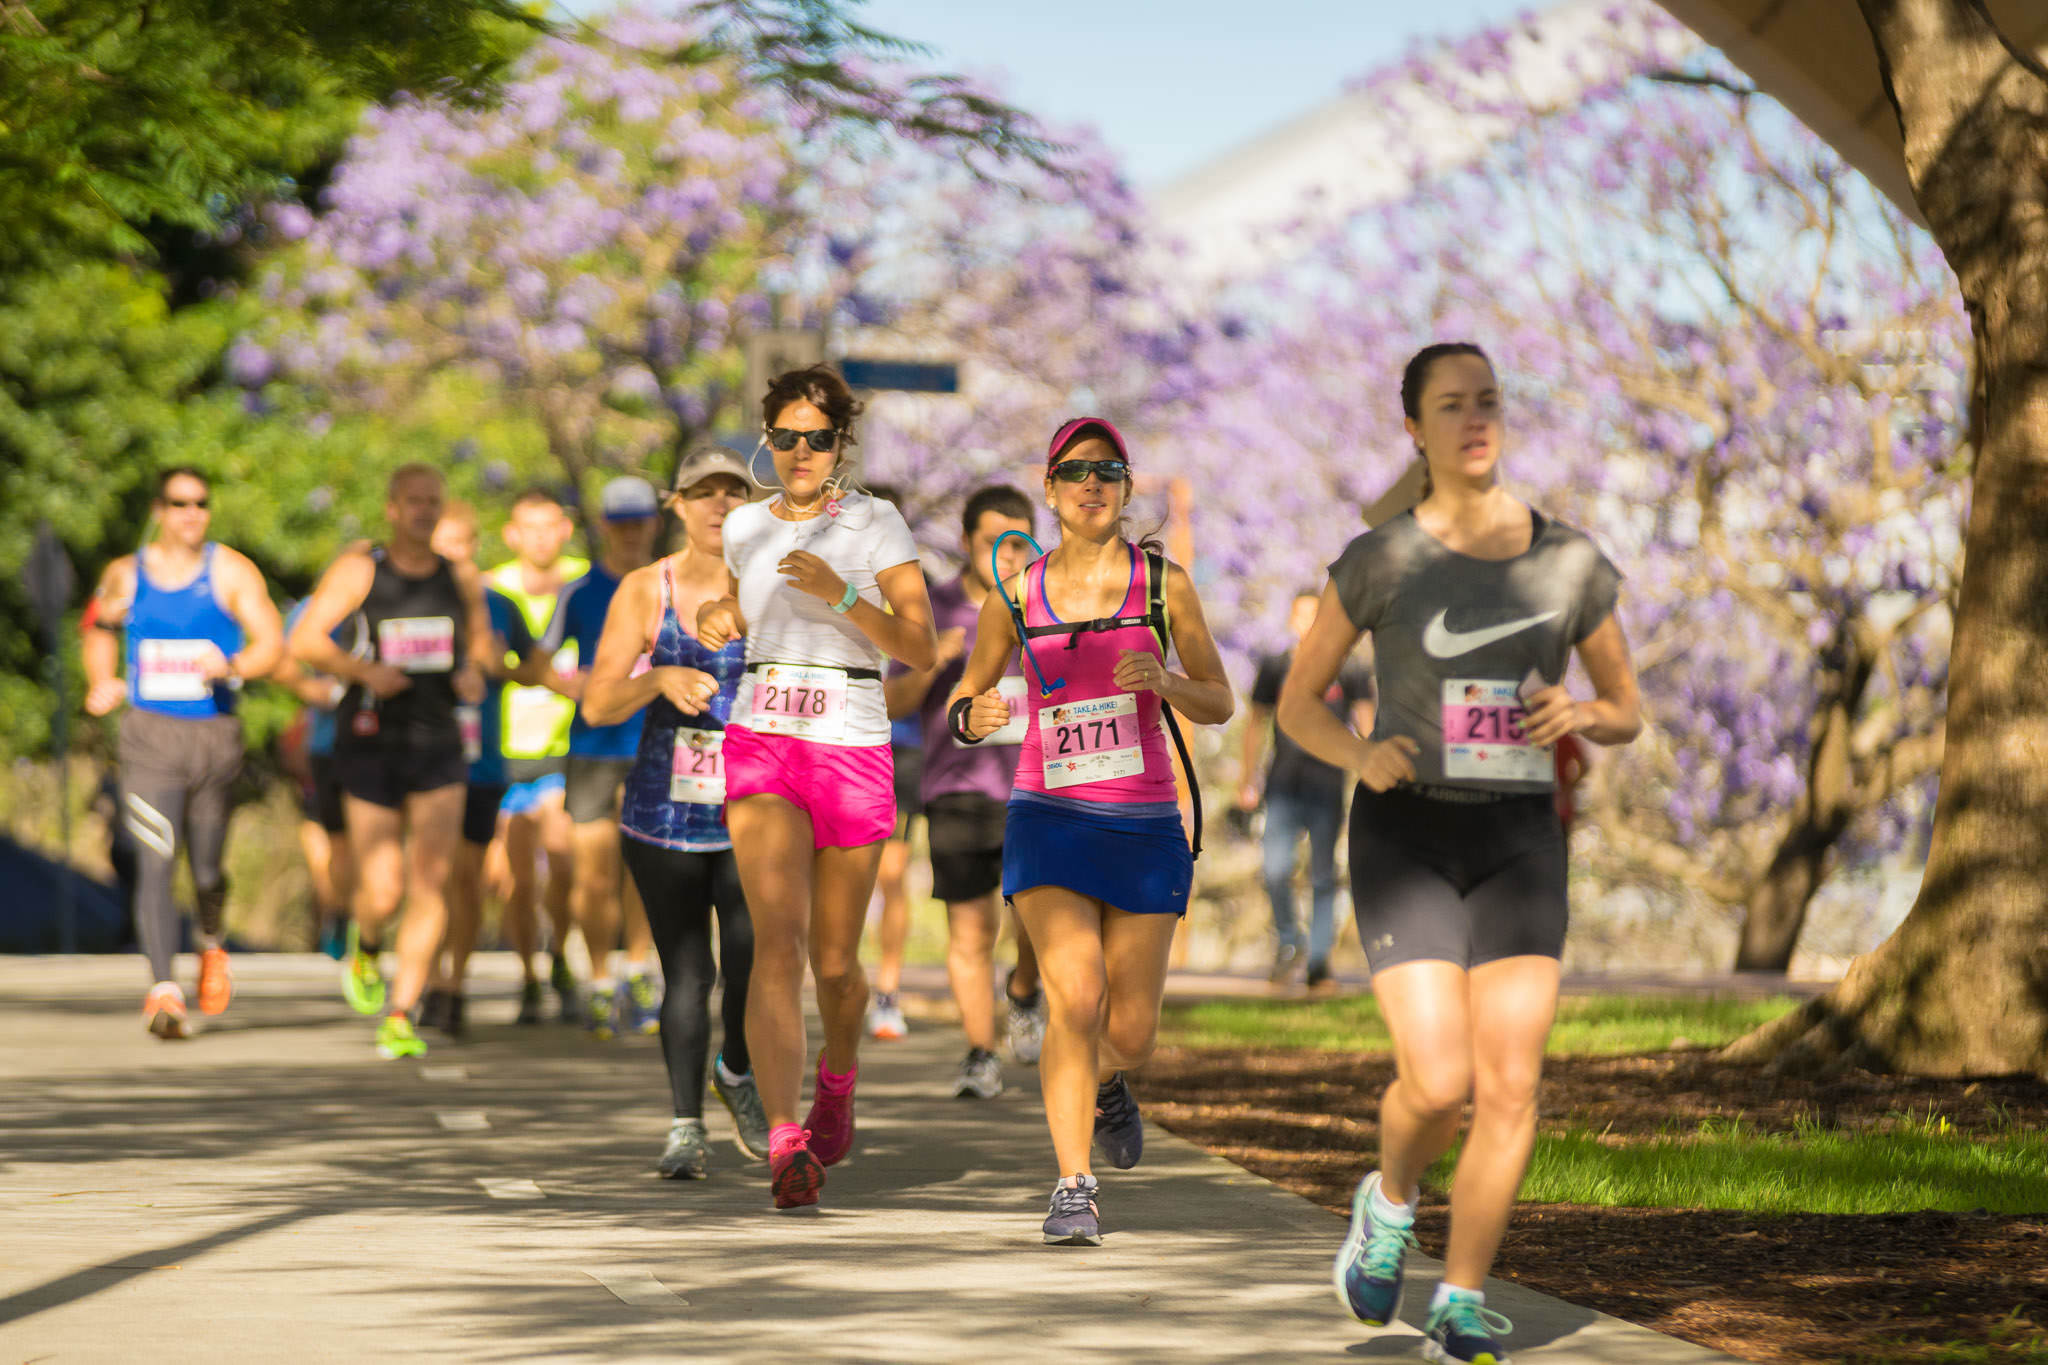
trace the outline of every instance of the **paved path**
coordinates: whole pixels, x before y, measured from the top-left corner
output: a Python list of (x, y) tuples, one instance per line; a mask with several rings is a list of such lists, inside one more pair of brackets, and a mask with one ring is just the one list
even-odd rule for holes
[[(653, 1039), (597, 1044), (561, 1028), (512, 1029), (508, 960), (486, 960), (476, 1040), (412, 1063), (377, 1062), (365, 1023), (344, 1010), (325, 958), (246, 956), (235, 1006), (214, 1030), (184, 1045), (162, 1045), (139, 1029), (140, 964), (134, 959), (0, 959), (0, 1229), (0, 1362), (637, 1359), (943, 1361), (1098, 1353), (1117, 1360), (1414, 1359), (1413, 1328), (1369, 1335), (1334, 1304), (1327, 1268), (1343, 1224), (1308, 1203), (1152, 1127), (1143, 1166), (1105, 1177), (1106, 1246), (1097, 1250), (1043, 1248), (1037, 1233), (1052, 1172), (1032, 1072), (1012, 1066), (1010, 1092), (986, 1105), (946, 1097), (957, 1041), (934, 1026), (865, 1053), (857, 1155), (832, 1173), (819, 1211), (772, 1213), (762, 1167), (743, 1163), (721, 1110), (710, 1116), (718, 1165), (704, 1184), (660, 1182), (650, 1171), (668, 1116)], [(1657, 1364), (1731, 1359), (1508, 1285), (1489, 1285), (1490, 1301), (1517, 1321), (1516, 1361)], [(1410, 1293), (1413, 1320), (1435, 1274), (1424, 1264)]]

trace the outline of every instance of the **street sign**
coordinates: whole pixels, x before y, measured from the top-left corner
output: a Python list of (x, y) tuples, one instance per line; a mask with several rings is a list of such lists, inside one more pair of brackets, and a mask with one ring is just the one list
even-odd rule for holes
[(49, 522), (45, 520), (39, 524), (35, 540), (24, 573), (24, 581), (31, 603), (46, 634), (51, 640), (55, 639), (76, 586), (75, 571), (68, 555)]
[(959, 390), (958, 365), (953, 363), (930, 363), (846, 357), (839, 362), (840, 372), (850, 387), (857, 389), (957, 394)]

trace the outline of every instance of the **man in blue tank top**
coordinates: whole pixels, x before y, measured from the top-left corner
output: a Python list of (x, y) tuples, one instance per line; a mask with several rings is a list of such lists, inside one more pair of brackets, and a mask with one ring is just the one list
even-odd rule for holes
[[(198, 995), (202, 1012), (219, 1015), (232, 995), (232, 978), (222, 940), (226, 883), (221, 860), (229, 814), (229, 791), (243, 760), (242, 729), (234, 707), (242, 679), (267, 675), (281, 657), (282, 623), (256, 566), (238, 552), (210, 541), (210, 486), (203, 474), (179, 467), (162, 474), (151, 510), (159, 531), (153, 543), (108, 565), (95, 592), (84, 649), (88, 714), (104, 717), (127, 704), (118, 735), (122, 818), (138, 854), (136, 897), (137, 928), (154, 977), (143, 1011), (149, 1030), (165, 1040), (187, 1036), (185, 998), (172, 976), (180, 923), (172, 892), (175, 858), (183, 847), (195, 885), (201, 954)], [(125, 652), (114, 635), (125, 630)]]
[[(650, 978), (653, 939), (637, 892), (623, 876), (618, 819), (621, 789), (638, 751), (644, 711), (615, 724), (592, 726), (578, 708), (569, 728), (565, 806), (573, 827), (572, 910), (590, 956), (593, 981), (585, 1002), (587, 1027), (600, 1038), (611, 1038), (622, 1025), (633, 1033), (658, 1030), (660, 1003)], [(653, 562), (661, 502), (652, 485), (637, 476), (609, 480), (602, 493), (599, 557), (586, 574), (564, 588), (540, 644), (550, 658), (571, 647), (579, 664), (574, 675), (546, 674), (548, 688), (579, 703), (614, 594), (626, 574)], [(618, 973), (612, 959), (623, 925), (625, 946), (624, 1001), (618, 999)]]
[[(472, 563), (449, 563), (430, 545), (445, 501), (442, 477), (428, 465), (406, 465), (392, 474), (385, 509), (392, 533), (386, 545), (346, 550), (322, 577), (289, 641), (299, 662), (350, 684), (337, 710), (337, 766), (344, 791), (349, 837), (359, 862), (354, 914), (357, 945), (344, 966), (343, 994), (361, 1014), (386, 1013), (375, 1039), (377, 1053), (388, 1060), (425, 1054), (410, 1015), (422, 995), (446, 925), (445, 889), (465, 805), (467, 769), (459, 711), (483, 700), (485, 675), (502, 669), (502, 657), (494, 658), (480, 575)], [(377, 965), (384, 927), (404, 907), (406, 914), (398, 943), (399, 971), (388, 995)], [(368, 650), (360, 658), (334, 643), (330, 632), (350, 616), (360, 616)]]

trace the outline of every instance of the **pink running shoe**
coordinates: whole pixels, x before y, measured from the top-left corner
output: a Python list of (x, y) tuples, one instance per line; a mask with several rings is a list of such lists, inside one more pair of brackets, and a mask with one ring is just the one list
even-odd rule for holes
[(806, 1144), (809, 1137), (807, 1133), (804, 1141), (793, 1144), (771, 1160), (771, 1189), (776, 1209), (784, 1209), (815, 1205), (825, 1177), (823, 1167)]
[(822, 1080), (823, 1058), (821, 1053), (818, 1066), (820, 1074), (814, 1081), (814, 1102), (802, 1126), (811, 1133), (810, 1150), (821, 1164), (828, 1167), (844, 1159), (851, 1150), (855, 1134), (854, 1095), (851, 1089), (840, 1095), (829, 1094)]

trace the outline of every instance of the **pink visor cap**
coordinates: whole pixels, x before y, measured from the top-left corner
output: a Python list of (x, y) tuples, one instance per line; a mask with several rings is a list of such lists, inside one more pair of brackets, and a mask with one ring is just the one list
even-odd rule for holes
[(1113, 424), (1104, 418), (1090, 416), (1071, 419), (1061, 425), (1052, 438), (1048, 452), (1048, 468), (1057, 461), (1065, 451), (1080, 440), (1090, 436), (1097, 436), (1108, 441), (1115, 449), (1119, 457), (1127, 464), (1131, 463), (1125, 441)]

